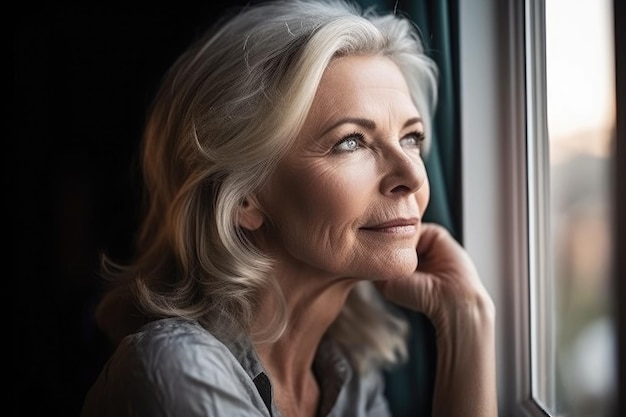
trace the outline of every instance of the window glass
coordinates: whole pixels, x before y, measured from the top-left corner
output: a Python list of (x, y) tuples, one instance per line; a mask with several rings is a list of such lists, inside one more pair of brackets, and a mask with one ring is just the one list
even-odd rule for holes
[(546, 181), (549, 185), (547, 211), (548, 259), (545, 274), (547, 281), (540, 287), (548, 293), (538, 300), (544, 313), (539, 319), (551, 321), (540, 326), (548, 351), (535, 351), (542, 359), (535, 361), (534, 396), (551, 415), (596, 416), (609, 415), (615, 380), (614, 337), (613, 322), (611, 318), (610, 291), (612, 224), (612, 160), (615, 138), (615, 105), (612, 0), (545, 0), (545, 48), (548, 149), (549, 153)]

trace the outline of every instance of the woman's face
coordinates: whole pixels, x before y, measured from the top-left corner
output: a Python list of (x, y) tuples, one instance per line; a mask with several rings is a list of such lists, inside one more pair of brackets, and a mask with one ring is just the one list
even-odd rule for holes
[(389, 58), (372, 56), (348, 56), (334, 60), (324, 73), (309, 114), (300, 135), (257, 198), (266, 215), (263, 241), (269, 245), (268, 249), (283, 267), (326, 273), (333, 276), (363, 279), (387, 279), (411, 274), (417, 266), (416, 244), (419, 238), (421, 219), (429, 200), (429, 185), (420, 149), (424, 128), (405, 81), (398, 67)]

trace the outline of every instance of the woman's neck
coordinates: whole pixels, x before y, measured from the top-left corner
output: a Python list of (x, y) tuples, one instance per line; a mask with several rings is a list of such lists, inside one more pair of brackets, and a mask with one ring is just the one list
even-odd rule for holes
[[(349, 293), (356, 281), (352, 280), (333, 280), (299, 274), (293, 275), (278, 274), (276, 278), (284, 296), (288, 320), (286, 328), (280, 338), (274, 342), (254, 344), (258, 354), (273, 384), (277, 403), (283, 414), (288, 416), (289, 410), (298, 411), (299, 415), (307, 415), (305, 408), (315, 414), (311, 407), (313, 403), (317, 407), (319, 392), (313, 369), (313, 364), (319, 343), (329, 327), (339, 314)], [(252, 329), (260, 331), (265, 323), (270, 323), (277, 303), (269, 291), (262, 295), (259, 305), (260, 309)]]

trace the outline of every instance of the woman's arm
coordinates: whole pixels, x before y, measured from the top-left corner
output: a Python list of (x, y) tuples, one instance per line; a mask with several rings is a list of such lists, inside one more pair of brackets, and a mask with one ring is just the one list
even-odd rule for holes
[(423, 224), (417, 249), (419, 263), (416, 271), (411, 277), (377, 283), (384, 296), (392, 302), (426, 314), (432, 322), (436, 330), (438, 358), (433, 404), (433, 417), (460, 417), (497, 416), (497, 399), (495, 357), (495, 309), (492, 301), (481, 281), (474, 265), (466, 252), (443, 227), (432, 224)]

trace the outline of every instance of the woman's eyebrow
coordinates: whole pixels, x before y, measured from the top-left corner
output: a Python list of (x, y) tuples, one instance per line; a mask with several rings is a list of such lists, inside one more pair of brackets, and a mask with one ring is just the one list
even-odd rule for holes
[[(322, 136), (326, 134), (339, 126), (343, 124), (354, 124), (359, 125), (367, 129), (372, 130), (376, 129), (376, 123), (372, 120), (363, 118), (353, 117), (347, 117), (339, 120), (333, 124), (322, 133)], [(404, 123), (403, 128), (407, 127), (414, 124), (421, 123), (423, 120), (419, 117), (414, 117), (409, 119)]]
[(326, 134), (341, 125), (346, 124), (354, 124), (359, 125), (367, 129), (372, 130), (376, 128), (376, 123), (369, 119), (354, 117), (346, 117), (339, 120), (326, 129), (322, 134), (322, 136)]
[(405, 128), (411, 125), (416, 124), (422, 123), (422, 119), (419, 117), (414, 117), (407, 120), (404, 125), (403, 128)]

